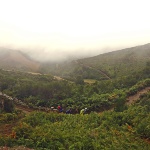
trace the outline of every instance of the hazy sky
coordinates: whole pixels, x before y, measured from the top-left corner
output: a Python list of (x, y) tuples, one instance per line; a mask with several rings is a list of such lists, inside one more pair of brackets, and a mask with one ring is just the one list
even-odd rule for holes
[(33, 57), (41, 58), (48, 59), (62, 59), (68, 56), (73, 55), (78, 56), (79, 54), (88, 55), (90, 54), (95, 55), (104, 52), (115, 50), (122, 48), (144, 44), (149, 43), (150, 41), (150, 16), (149, 18), (150, 10), (149, 8), (150, 4), (150, 0), (0, 0), (0, 46), (6, 47), (9, 46), (18, 49), (22, 49), (26, 52), (31, 53)]

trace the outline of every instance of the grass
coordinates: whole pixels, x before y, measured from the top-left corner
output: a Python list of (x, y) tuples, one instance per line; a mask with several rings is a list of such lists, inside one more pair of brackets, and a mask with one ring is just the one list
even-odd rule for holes
[(84, 79), (84, 82), (87, 83), (92, 84), (96, 82), (98, 80), (92, 79)]

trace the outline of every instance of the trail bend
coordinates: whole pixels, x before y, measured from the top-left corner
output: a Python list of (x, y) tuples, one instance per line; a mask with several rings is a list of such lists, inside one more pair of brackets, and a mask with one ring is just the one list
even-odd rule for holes
[(76, 60), (75, 63), (76, 63), (82, 66), (89, 68), (98, 72), (101, 74), (103, 74), (106, 78), (110, 80), (111, 79), (104, 71), (100, 70), (99, 70), (88, 65), (86, 65)]
[(128, 97), (126, 101), (126, 104), (129, 105), (133, 104), (134, 103), (139, 99), (141, 95), (147, 93), (149, 90), (150, 92), (150, 87), (147, 87), (139, 91), (135, 94), (131, 96)]

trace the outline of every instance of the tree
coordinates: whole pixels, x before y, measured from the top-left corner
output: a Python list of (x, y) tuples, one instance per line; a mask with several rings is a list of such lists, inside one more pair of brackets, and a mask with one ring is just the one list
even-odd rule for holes
[(12, 113), (14, 110), (14, 105), (12, 100), (6, 99), (4, 101), (4, 111), (8, 113)]
[(127, 110), (127, 106), (125, 104), (125, 99), (121, 97), (117, 100), (115, 108), (113, 109), (117, 112), (121, 112), (125, 110), (126, 108)]
[(83, 85), (84, 84), (84, 80), (83, 80), (82, 76), (77, 76), (76, 79), (75, 83), (78, 84), (82, 84)]

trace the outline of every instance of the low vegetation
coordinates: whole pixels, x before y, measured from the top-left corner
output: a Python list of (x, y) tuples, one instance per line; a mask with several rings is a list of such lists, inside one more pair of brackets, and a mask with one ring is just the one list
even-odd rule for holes
[[(69, 80), (75, 81), (79, 74), (80, 75), (81, 75), (83, 79), (95, 79), (101, 81), (101, 80), (105, 80), (111, 78), (111, 79), (123, 77), (123, 76), (134, 75), (140, 76), (139, 73), (145, 68), (145, 69), (145, 73), (150, 74), (149, 72), (150, 60), (150, 44), (146, 44), (146, 45), (139, 46), (125, 49), (107, 53), (98, 55), (98, 56), (87, 58), (82, 59), (70, 62), (61, 63), (55, 64), (48, 64), (44, 66), (43, 67), (41, 71), (45, 71), (45, 72), (60, 76)], [(147, 68), (146, 69), (145, 67), (147, 64)]]
[(137, 104), (133, 106), (131, 106), (127, 109), (121, 112), (107, 111), (103, 112), (102, 114), (98, 114), (93, 112), (87, 115), (78, 115), (80, 114), (72, 115), (60, 114), (54, 113), (34, 112), (27, 116), (23, 119), (14, 127), (12, 132), (14, 136), (10, 135), (6, 137), (0, 137), (0, 145), (6, 145), (10, 146), (23, 145), (30, 148), (39, 149), (65, 150), (86, 149), (96, 150), (103, 149), (117, 149), (142, 150), (140, 149), (146, 150), (150, 149), (150, 143), (149, 145), (150, 135), (150, 130), (149, 126), (150, 120), (150, 111), (149, 107), (150, 99), (150, 93), (143, 95)]
[[(114, 150), (120, 149), (127, 150), (146, 150), (150, 149), (150, 99), (150, 92), (148, 91), (140, 96), (133, 105), (128, 105), (128, 98), (138, 93), (146, 88), (150, 87), (150, 65), (149, 61), (143, 63), (132, 71), (130, 69), (134, 67), (129, 64), (133, 61), (128, 61), (129, 69), (124, 72), (116, 74), (117, 72), (113, 67), (118, 67), (114, 62), (112, 67), (104, 66), (105, 70), (99, 70), (98, 66), (93, 69), (93, 67), (83, 65), (83, 61), (79, 66), (78, 62), (74, 62), (75, 70), (72, 68), (72, 72), (64, 72), (67, 77), (65, 80), (46, 74), (34, 74), (16, 71), (8, 71), (0, 70), (0, 146), (14, 147), (19, 146), (23, 146), (39, 150), (84, 150), (101, 150), (99, 149)], [(37, 110), (42, 110), (42, 108), (57, 108), (58, 105), (61, 105), (64, 113), (57, 113), (37, 111), (35, 108), (41, 108)], [(16, 101), (21, 105), (29, 109), (35, 110), (33, 113), (26, 114), (21, 111), (17, 110), (14, 104)], [(80, 115), (79, 113), (81, 109), (86, 107), (88, 110), (85, 115)], [(65, 111), (69, 108), (71, 108), (73, 114), (65, 114)], [(132, 60), (130, 56), (128, 60)], [(103, 74), (99, 75), (100, 71)], [(125, 66), (122, 62), (121, 65)]]

